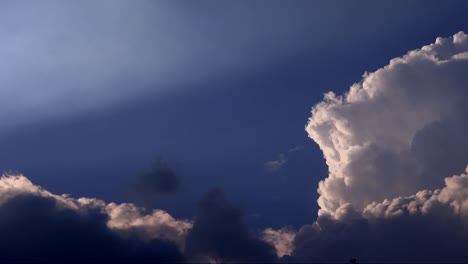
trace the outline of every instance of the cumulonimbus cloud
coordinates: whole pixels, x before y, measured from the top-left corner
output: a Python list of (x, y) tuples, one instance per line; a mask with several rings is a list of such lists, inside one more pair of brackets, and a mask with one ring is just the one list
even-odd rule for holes
[(318, 190), (320, 194), (318, 202), (320, 206), (320, 215), (325, 214), (338, 217), (340, 210), (350, 206), (361, 212), (368, 204), (402, 196), (408, 196), (425, 189), (434, 189), (443, 187), (445, 177), (462, 172), (468, 163), (468, 138), (466, 134), (468, 127), (467, 113), (468, 93), (468, 35), (461, 32), (449, 38), (438, 38), (434, 43), (409, 52), (405, 55), (391, 60), (388, 65), (372, 73), (365, 73), (361, 82), (352, 85), (346, 94), (338, 96), (331, 92), (327, 93), (323, 101), (314, 106), (306, 129), (309, 135), (319, 146), (323, 152), (329, 171), (328, 177), (320, 182)]
[(346, 94), (338, 96), (331, 92), (326, 94), (324, 100), (314, 106), (306, 130), (323, 152), (329, 171), (329, 176), (319, 183), (318, 191), (320, 195), (318, 201), (320, 207), (317, 220), (313, 224), (303, 226), (295, 236), (287, 261), (299, 261), (338, 262), (357, 257), (361, 260), (375, 262), (399, 262), (404, 261), (441, 262), (466, 261), (468, 241), (468, 167), (468, 138), (465, 133), (468, 129), (468, 51), (468, 35), (460, 32), (449, 38), (437, 38), (435, 42), (391, 60), (388, 65), (371, 73), (365, 73), (361, 82), (352, 85)]

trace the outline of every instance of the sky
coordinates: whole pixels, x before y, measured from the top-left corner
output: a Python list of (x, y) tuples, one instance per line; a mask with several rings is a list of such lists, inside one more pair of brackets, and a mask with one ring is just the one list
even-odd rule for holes
[(354, 257), (361, 262), (462, 262), (467, 260), (468, 170), (467, 112), (468, 94), (468, 22), (465, 1), (155, 1), (5, 1), (0, 6), (0, 168), (4, 175), (0, 183), (0, 232), (15, 240), (0, 239), (0, 245), (12, 250), (1, 261), (45, 262), (106, 260), (113, 262), (345, 262)]

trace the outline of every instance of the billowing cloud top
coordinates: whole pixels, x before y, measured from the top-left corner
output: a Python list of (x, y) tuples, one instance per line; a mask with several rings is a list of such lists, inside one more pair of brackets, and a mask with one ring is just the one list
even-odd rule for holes
[(319, 146), (323, 152), (329, 171), (328, 177), (320, 182), (318, 190), (320, 196), (318, 200), (320, 208), (319, 215), (329, 215), (337, 219), (350, 209), (361, 212), (372, 204), (399, 197), (414, 195), (420, 190), (440, 188), (444, 186), (444, 178), (462, 172), (468, 163), (468, 138), (465, 133), (468, 129), (468, 91), (468, 35), (460, 32), (449, 38), (437, 38), (434, 43), (409, 52), (405, 55), (391, 60), (388, 65), (371, 73), (365, 73), (361, 82), (354, 84), (346, 94), (338, 96), (331, 92), (327, 93), (323, 101), (314, 106), (306, 129), (309, 135)]
[(295, 234), (293, 243), (278, 243), (288, 237), (278, 231), (274, 232), (276, 239), (268, 239), (284, 252), (291, 252), (290, 256), (283, 257), (289, 262), (342, 262), (355, 257), (364, 262), (425, 262), (463, 262), (467, 260), (468, 234), (467, 230), (468, 210), (468, 138), (465, 133), (468, 129), (468, 51), (468, 35), (461, 31), (449, 38), (437, 38), (434, 43), (412, 51), (401, 57), (392, 59), (388, 65), (371, 73), (365, 73), (361, 82), (352, 85), (346, 94), (338, 96), (331, 92), (325, 94), (324, 100), (314, 106), (306, 130), (323, 152), (329, 171), (329, 176), (319, 183), (318, 191), (320, 195), (318, 201), (320, 207), (317, 220), (310, 225), (305, 225)]

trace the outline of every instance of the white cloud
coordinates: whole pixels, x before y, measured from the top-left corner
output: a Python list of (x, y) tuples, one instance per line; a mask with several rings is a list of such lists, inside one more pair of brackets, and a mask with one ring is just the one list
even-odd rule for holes
[(346, 94), (338, 96), (331, 92), (327, 93), (323, 101), (314, 106), (306, 129), (309, 135), (319, 146), (323, 152), (329, 169), (329, 176), (318, 184), (320, 215), (326, 214), (338, 218), (345, 210), (352, 209), (360, 212), (372, 203), (412, 195), (421, 190), (431, 190), (443, 187), (444, 177), (462, 172), (468, 161), (468, 138), (465, 134), (468, 129), (467, 109), (468, 59), (465, 55), (468, 50), (468, 36), (461, 32), (448, 39), (438, 38), (435, 43), (409, 52), (405, 55), (391, 60), (388, 65), (372, 73), (365, 73), (361, 82), (352, 85)]
[(392, 59), (388, 65), (372, 73), (364, 73), (362, 82), (352, 85), (346, 94), (338, 96), (332, 92), (326, 93), (323, 101), (314, 106), (306, 129), (309, 135), (323, 151), (329, 171), (328, 177), (319, 183), (319, 211), (317, 220), (313, 224), (303, 226), (295, 237), (293, 254), (296, 261), (337, 262), (356, 257), (361, 260), (373, 262), (458, 262), (467, 258), (465, 249), (468, 244), (468, 167), (468, 138), (465, 133), (468, 129), (468, 74), (468, 35), (461, 32), (449, 38), (438, 38), (434, 43), (412, 51), (401, 57)]
[(374, 263), (381, 262), (425, 262), (444, 263), (464, 261), (468, 256), (465, 250), (468, 244), (468, 167), (466, 172), (459, 175), (447, 177), (443, 188), (434, 190), (422, 190), (413, 195), (388, 199), (378, 203), (374, 202), (366, 206), (363, 211), (356, 212), (350, 204), (341, 207), (333, 216), (322, 214), (313, 224), (303, 226), (296, 235), (293, 245), (294, 250), (292, 255), (298, 262), (313, 261), (322, 263), (344, 261), (352, 257), (356, 257), (361, 261)]
[(293, 147), (288, 150), (289, 153), (293, 153), (295, 152), (302, 151), (304, 148), (305, 147), (301, 145), (297, 145)]
[(138, 233), (140, 237), (149, 241), (154, 238), (166, 239), (174, 242), (183, 250), (187, 233), (192, 228), (192, 222), (188, 220), (179, 220), (175, 219), (168, 213), (162, 210), (157, 209), (152, 211), (150, 214), (143, 214), (142, 209), (137, 207), (133, 204), (126, 203), (120, 204), (110, 203), (105, 206), (105, 210), (109, 216), (108, 226), (112, 229), (122, 231), (131, 230)]
[(287, 152), (278, 154), (276, 159), (265, 162), (264, 165), (267, 170), (271, 172), (274, 172), (279, 170), (287, 164), (289, 157), (292, 153), (298, 152), (303, 150), (305, 148), (301, 145), (297, 145), (287, 150)]
[(262, 231), (262, 240), (266, 241), (275, 247), (276, 251), (278, 257), (282, 257), (286, 255), (291, 255), (294, 249), (293, 245), (294, 239), (296, 235), (296, 232), (287, 228), (283, 228), (276, 230), (269, 228)]
[(367, 218), (385, 218), (401, 216), (405, 214), (414, 215), (425, 215), (437, 209), (440, 204), (447, 205), (451, 208), (454, 216), (460, 217), (468, 220), (468, 192), (468, 166), (465, 173), (445, 178), (445, 185), (443, 188), (434, 190), (422, 190), (413, 195), (406, 197), (398, 197), (391, 200), (387, 199), (380, 203), (374, 202), (366, 206), (362, 214)]
[(278, 153), (277, 159), (265, 162), (265, 164), (264, 164), (266, 169), (271, 172), (274, 172), (280, 169), (284, 166), (285, 166), (288, 160), (285, 154), (281, 153), (279, 155)]

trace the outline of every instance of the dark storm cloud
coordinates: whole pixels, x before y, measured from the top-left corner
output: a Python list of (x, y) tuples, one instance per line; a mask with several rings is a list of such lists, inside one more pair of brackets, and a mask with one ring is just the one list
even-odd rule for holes
[(210, 259), (225, 262), (258, 262), (267, 263), (276, 261), (276, 256), (275, 249), (270, 245), (254, 236), (243, 221), (243, 214), (241, 209), (228, 202), (223, 192), (219, 190), (214, 190), (208, 193), (200, 200), (198, 211), (195, 217), (193, 227), (187, 236), (186, 245), (186, 253), (189, 257), (198, 261), (206, 261)]
[(134, 181), (131, 187), (132, 194), (134, 195), (138, 202), (146, 206), (150, 206), (154, 199), (161, 195), (175, 193), (180, 187), (181, 183), (181, 179), (176, 169), (176, 164), (167, 161), (161, 158), (157, 158), (153, 163), (150, 170), (137, 176)]
[(80, 214), (74, 210), (60, 206), (55, 199), (31, 194), (23, 194), (14, 197), (5, 202), (0, 208), (0, 246), (1, 250), (0, 262), (5, 263), (13, 262), (18, 263), (42, 262), (53, 263), (91, 263), (95, 262), (106, 263), (144, 263), (167, 262), (183, 262), (184, 258), (175, 244), (164, 240), (154, 239), (148, 242), (125, 240), (115, 234), (106, 226), (107, 216), (98, 210), (91, 208), (82, 214)]
[(107, 203), (99, 199), (82, 197), (77, 199), (64, 195), (55, 195), (32, 183), (25, 176), (2, 176), (0, 180), (0, 241), (0, 248), (4, 251), (0, 256), (0, 262), (34, 262), (71, 263), (80, 262), (125, 263), (191, 262), (204, 262), (214, 260), (218, 262), (277, 262), (275, 247), (255, 236), (243, 221), (242, 210), (228, 202), (221, 190), (210, 191), (202, 197), (197, 213), (193, 221), (175, 219), (166, 212), (156, 209), (147, 214), (143, 214), (144, 210), (128, 203)]
[(411, 215), (407, 213), (398, 217), (386, 219), (365, 219), (361, 218), (344, 221), (339, 221), (326, 217), (319, 218), (316, 223), (302, 227), (295, 239), (293, 257), (286, 257), (285, 260), (293, 262), (344, 263), (349, 259), (356, 258), (363, 263), (374, 263), (378, 262), (393, 263), (410, 263), (414, 262), (425, 263), (444, 263), (463, 262), (468, 259), (468, 231), (462, 219), (452, 213), (449, 205), (438, 205), (438, 208), (427, 214)]

